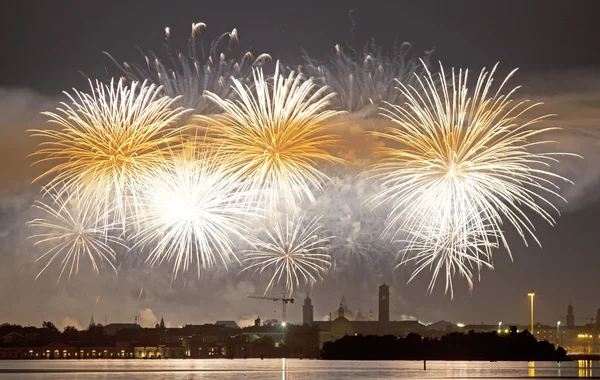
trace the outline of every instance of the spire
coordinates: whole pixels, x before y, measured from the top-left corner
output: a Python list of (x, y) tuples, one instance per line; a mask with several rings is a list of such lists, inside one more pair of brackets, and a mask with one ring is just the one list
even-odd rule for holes
[(92, 314), (91, 318), (88, 328), (93, 327), (96, 325), (94, 319), (93, 315)]
[(339, 316), (340, 318), (344, 318), (344, 309), (342, 303), (340, 303), (340, 306), (338, 310)]
[(161, 329), (165, 329), (165, 325), (164, 320), (161, 316), (160, 327)]

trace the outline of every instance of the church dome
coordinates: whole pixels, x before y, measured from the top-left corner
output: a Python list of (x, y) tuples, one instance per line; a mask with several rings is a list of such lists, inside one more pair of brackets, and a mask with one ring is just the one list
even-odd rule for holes
[(331, 335), (334, 341), (335, 340), (339, 339), (347, 335), (354, 335), (354, 332), (352, 324), (349, 320), (344, 317), (338, 317), (332, 322), (331, 327)]
[(334, 320), (331, 325), (331, 335), (333, 340), (339, 339), (347, 335), (353, 335), (354, 333), (353, 327), (351, 322), (344, 316), (344, 311), (343, 303), (340, 303), (340, 306), (338, 310), (339, 317)]

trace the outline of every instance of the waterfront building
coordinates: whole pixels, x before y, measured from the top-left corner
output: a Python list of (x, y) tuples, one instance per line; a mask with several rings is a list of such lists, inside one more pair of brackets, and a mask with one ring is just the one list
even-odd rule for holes
[[(359, 310), (355, 315), (347, 304), (345, 297), (342, 297), (338, 309), (332, 314), (337, 316), (335, 319), (327, 321), (317, 321), (313, 320), (313, 314), (312, 301), (305, 299), (305, 305), (310, 303), (310, 307), (303, 308), (303, 323), (308, 325), (308, 321), (313, 321), (312, 324), (320, 329), (320, 343), (336, 340), (346, 335), (391, 335), (405, 336), (412, 332), (417, 333), (422, 333), (426, 331), (426, 326), (417, 320), (390, 321), (390, 294), (389, 287), (384, 283), (379, 287), (378, 298), (378, 317), (375, 321), (374, 314), (370, 311), (367, 321), (361, 314)], [(346, 314), (350, 312), (350, 317)]]

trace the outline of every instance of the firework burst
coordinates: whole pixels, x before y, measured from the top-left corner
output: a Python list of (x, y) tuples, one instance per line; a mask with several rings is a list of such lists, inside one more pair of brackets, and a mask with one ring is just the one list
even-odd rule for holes
[(168, 65), (155, 54), (151, 53), (145, 55), (145, 64), (126, 63), (120, 64), (109, 54), (105, 53), (121, 70), (126, 78), (131, 81), (147, 80), (153, 83), (162, 85), (165, 95), (175, 98), (179, 96), (177, 104), (183, 107), (193, 109), (200, 114), (211, 114), (219, 111), (218, 107), (204, 96), (204, 91), (210, 91), (225, 99), (233, 99), (236, 95), (231, 85), (230, 78), (234, 77), (245, 83), (251, 78), (252, 68), (260, 66), (272, 58), (267, 54), (262, 54), (256, 57), (249, 51), (244, 52), (239, 59), (227, 58), (234, 44), (238, 42), (238, 34), (237, 29), (224, 33), (211, 43), (209, 51), (206, 55), (201, 44), (200, 56), (197, 52), (197, 37), (207, 25), (201, 22), (192, 24), (187, 54), (173, 51), (170, 45), (170, 29), (165, 30), (166, 35), (165, 42), (168, 59), (173, 65)]
[(76, 91), (74, 97), (66, 93), (72, 104), (63, 103), (57, 113), (49, 112), (43, 113), (60, 129), (31, 130), (31, 135), (43, 139), (35, 156), (43, 156), (35, 164), (48, 161), (56, 164), (35, 180), (50, 178), (44, 190), (80, 194), (82, 202), (94, 202), (98, 215), (106, 215), (105, 209), (114, 209), (114, 219), (120, 221), (124, 230), (126, 215), (134, 210), (140, 184), (146, 180), (149, 172), (164, 160), (166, 146), (177, 141), (180, 129), (171, 127), (186, 110), (172, 106), (177, 99), (160, 96), (161, 88), (153, 85), (134, 83), (129, 88), (121, 82), (111, 81), (109, 86), (96, 82), (95, 89), (90, 81), (92, 92), (88, 94)]
[[(405, 231), (417, 241), (431, 233), (440, 234), (432, 239), (424, 238), (425, 245), (434, 245), (428, 248), (422, 245), (418, 248), (417, 263), (429, 263), (425, 257), (436, 252), (450, 240), (455, 242), (447, 252), (455, 252), (459, 242), (465, 245), (457, 250), (464, 256), (484, 250), (489, 259), (493, 247), (503, 246), (511, 253), (502, 228), (504, 221), (513, 226), (527, 245), (527, 236), (540, 244), (534, 233), (534, 225), (525, 212), (530, 210), (552, 225), (556, 222), (546, 207), (558, 211), (546, 196), (560, 197), (555, 180), (569, 181), (548, 170), (559, 153), (535, 153), (551, 142), (538, 139), (539, 135), (554, 129), (537, 126), (548, 116), (526, 118), (529, 111), (537, 105), (523, 101), (515, 103), (510, 99), (516, 88), (503, 95), (502, 90), (512, 72), (494, 92), (492, 88), (494, 69), (490, 72), (482, 70), (472, 91), (467, 86), (468, 71), (453, 71), (447, 76), (440, 64), (441, 71), (436, 79), (427, 69), (427, 75), (419, 79), (419, 87), (408, 87), (399, 82), (400, 91), (407, 100), (404, 106), (390, 104), (382, 112), (396, 125), (382, 133), (372, 132), (389, 144), (378, 151), (380, 160), (370, 168), (370, 173), (382, 186), (382, 190), (370, 200), (376, 205), (391, 204), (391, 209), (384, 233)], [(432, 230), (428, 227), (433, 220), (443, 221), (441, 226)], [(446, 266), (448, 277), (452, 272), (451, 267)], [(439, 267), (435, 266), (434, 277), (439, 273)], [(468, 225), (457, 227), (458, 221)], [(472, 259), (480, 265), (479, 258)], [(416, 247), (409, 243), (408, 248)]]
[(142, 192), (139, 220), (140, 229), (132, 236), (135, 243), (134, 248), (151, 249), (146, 259), (152, 266), (166, 262), (173, 263), (173, 278), (179, 273), (187, 271), (191, 265), (196, 264), (198, 277), (201, 273), (201, 269), (208, 269), (220, 263), (225, 266), (232, 261), (238, 261), (233, 252), (234, 243), (230, 237), (235, 236), (244, 239), (243, 233), (248, 222), (246, 218), (253, 215), (247, 210), (248, 193), (240, 188), (239, 179), (225, 168), (229, 159), (217, 150), (205, 148), (200, 154), (195, 143), (187, 146), (182, 153), (165, 162), (154, 171)]
[(58, 282), (62, 277), (67, 268), (70, 277), (79, 273), (80, 259), (88, 257), (94, 272), (99, 273), (99, 263), (106, 263), (116, 272), (113, 262), (116, 255), (114, 248), (118, 246), (127, 249), (121, 238), (111, 235), (116, 229), (113, 224), (105, 225), (107, 218), (98, 218), (95, 210), (91, 210), (89, 203), (81, 201), (80, 196), (62, 193), (62, 195), (50, 194), (51, 202), (45, 203), (39, 200), (32, 206), (43, 215), (27, 223), (29, 227), (39, 232), (29, 238), (35, 241), (34, 246), (52, 246), (35, 261), (46, 260), (46, 264), (36, 277), (36, 279), (50, 266), (58, 259), (61, 269)]
[[(335, 53), (324, 63), (314, 60), (305, 54), (302, 70), (309, 76), (316, 78), (317, 82), (327, 86), (338, 95), (331, 101), (334, 109), (360, 113), (367, 117), (378, 116), (378, 107), (385, 102), (399, 104), (402, 99), (402, 94), (395, 90), (396, 80), (408, 86), (419, 83), (415, 80), (415, 74), (423, 71), (417, 60), (411, 57), (411, 44), (406, 42), (394, 46), (393, 54), (388, 56), (383, 54), (380, 48), (373, 42), (366, 45), (362, 53), (357, 52), (348, 46), (349, 53), (339, 45), (335, 45)], [(425, 52), (423, 59), (428, 61), (431, 52)]]
[(337, 137), (327, 133), (328, 120), (339, 112), (325, 110), (334, 94), (325, 94), (327, 88), (315, 86), (311, 79), (305, 80), (291, 72), (286, 79), (279, 72), (278, 63), (272, 83), (266, 78), (261, 70), (254, 70), (254, 88), (246, 87), (237, 79), (233, 79), (235, 90), (240, 100), (235, 101), (224, 99), (209, 91), (205, 95), (223, 109), (224, 115), (209, 118), (204, 117), (200, 120), (208, 124), (208, 134), (223, 144), (225, 150), (232, 154), (232, 166), (243, 178), (248, 189), (252, 189), (273, 207), (282, 201), (292, 209), (298, 201), (307, 200), (314, 201), (313, 189), (320, 191), (327, 177), (318, 167), (319, 163), (333, 163), (341, 161), (326, 150), (338, 143)]
[(313, 284), (322, 278), (327, 272), (331, 265), (331, 256), (326, 253), (329, 249), (327, 244), (332, 237), (319, 238), (318, 234), (320, 227), (319, 222), (320, 218), (316, 217), (305, 223), (305, 214), (293, 217), (286, 216), (285, 221), (280, 218), (271, 219), (271, 226), (262, 226), (266, 239), (253, 238), (249, 239), (255, 248), (246, 251), (243, 262), (247, 266), (241, 271), (252, 271), (256, 274), (267, 272), (273, 273), (264, 294), (268, 293), (274, 285), (285, 282), (286, 293), (291, 296), (295, 288), (300, 286), (301, 280), (305, 283)]
[(475, 222), (468, 220), (447, 220), (440, 219), (430, 221), (417, 230), (408, 234), (405, 247), (400, 251), (402, 259), (396, 268), (406, 264), (414, 264), (415, 268), (409, 278), (409, 282), (428, 267), (432, 274), (427, 293), (432, 294), (439, 275), (444, 275), (445, 281), (445, 293), (450, 293), (452, 299), (454, 294), (453, 278), (457, 274), (466, 279), (470, 292), (473, 288), (474, 270), (479, 274), (482, 268), (493, 269), (491, 252), (499, 246), (489, 238), (494, 232), (492, 224), (484, 221), (485, 234), (478, 230), (469, 230), (475, 227), (481, 227), (480, 221)]

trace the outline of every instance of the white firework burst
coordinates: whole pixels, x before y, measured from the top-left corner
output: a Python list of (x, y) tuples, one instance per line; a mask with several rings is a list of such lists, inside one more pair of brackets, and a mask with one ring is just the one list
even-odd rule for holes
[[(547, 196), (561, 199), (555, 180), (569, 181), (549, 170), (559, 153), (538, 151), (549, 145), (550, 141), (538, 140), (541, 135), (556, 128), (538, 126), (547, 116), (527, 118), (528, 113), (537, 105), (522, 101), (516, 103), (511, 100), (516, 88), (503, 95), (502, 91), (511, 73), (496, 90), (492, 88), (494, 69), (490, 72), (482, 70), (472, 90), (467, 87), (468, 71), (452, 70), (447, 76), (440, 64), (440, 73), (434, 77), (428, 70), (426, 76), (419, 78), (419, 86), (408, 87), (399, 82), (399, 89), (407, 100), (405, 105), (389, 105), (381, 111), (396, 125), (383, 132), (372, 132), (388, 145), (379, 149), (379, 161), (370, 168), (369, 174), (378, 180), (382, 190), (370, 199), (375, 206), (390, 204), (391, 208), (384, 233), (404, 231), (417, 240), (422, 238), (424, 233), (436, 233), (441, 235), (424, 239), (433, 251), (425, 247), (419, 247), (418, 252), (436, 252), (440, 244), (444, 246), (458, 224), (452, 221), (469, 224), (459, 228), (470, 233), (460, 235), (460, 240), (465, 246), (457, 251), (463, 255), (477, 253), (482, 248), (490, 259), (493, 247), (503, 246), (510, 253), (510, 248), (504, 234), (503, 226), (506, 222), (513, 226), (526, 244), (528, 236), (540, 244), (534, 233), (534, 223), (526, 214), (527, 209), (553, 225), (556, 220), (546, 208), (559, 212)], [(436, 219), (442, 226), (431, 231), (427, 226)], [(447, 266), (447, 276), (453, 271)]]
[(92, 266), (94, 272), (99, 273), (101, 264), (106, 263), (116, 274), (116, 269), (113, 263), (116, 256), (115, 247), (127, 248), (120, 237), (112, 235), (117, 229), (113, 222), (106, 225), (108, 218), (99, 218), (96, 212), (88, 202), (83, 202), (77, 194), (69, 194), (62, 192), (60, 196), (50, 192), (46, 195), (50, 198), (50, 202), (36, 201), (32, 207), (41, 213), (40, 217), (34, 219), (27, 223), (29, 227), (37, 232), (29, 238), (35, 241), (34, 246), (49, 247), (36, 261), (46, 261), (45, 265), (37, 275), (36, 279), (49, 267), (56, 261), (60, 261), (60, 273), (58, 277), (59, 282), (64, 273), (68, 268), (69, 278), (78, 274), (81, 260), (87, 258)]
[(226, 266), (232, 261), (238, 261), (233, 251), (234, 244), (232, 237), (244, 238), (243, 233), (246, 229), (247, 217), (253, 215), (248, 209), (249, 193), (241, 189), (238, 177), (227, 169), (228, 157), (220, 154), (219, 149), (210, 149), (201, 144), (206, 150), (198, 155), (195, 144), (191, 144), (193, 148), (173, 157), (155, 170), (143, 191), (139, 221), (140, 229), (134, 234), (135, 248), (149, 249), (147, 260), (152, 266), (167, 262), (172, 263), (174, 279), (179, 272), (185, 272), (195, 263), (199, 277), (202, 269), (208, 269), (219, 264)]
[(271, 277), (264, 294), (268, 293), (274, 285), (284, 282), (285, 291), (290, 297), (295, 288), (299, 287), (301, 282), (313, 284), (322, 279), (331, 266), (331, 256), (327, 253), (329, 249), (328, 243), (333, 236), (319, 237), (318, 234), (321, 227), (319, 223), (320, 218), (316, 217), (305, 223), (305, 213), (297, 216), (290, 216), (286, 215), (285, 219), (280, 217), (271, 220), (270, 226), (262, 225), (264, 239), (252, 237), (248, 240), (256, 247), (246, 251), (243, 261), (245, 268), (241, 271), (252, 271), (256, 274), (270, 273)]

